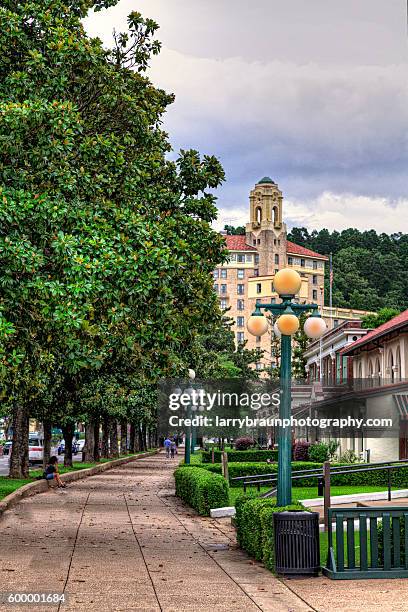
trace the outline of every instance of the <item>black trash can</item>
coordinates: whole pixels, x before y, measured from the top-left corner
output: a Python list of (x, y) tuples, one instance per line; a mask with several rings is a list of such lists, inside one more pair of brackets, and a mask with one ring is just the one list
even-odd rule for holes
[(319, 513), (315, 512), (293, 512), (285, 511), (273, 515), (274, 525), (276, 571), (279, 574), (290, 575), (318, 575), (320, 567), (319, 524)]

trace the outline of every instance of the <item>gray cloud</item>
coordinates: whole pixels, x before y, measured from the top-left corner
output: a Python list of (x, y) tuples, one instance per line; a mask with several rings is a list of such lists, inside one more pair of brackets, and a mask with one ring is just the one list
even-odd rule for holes
[[(169, 109), (165, 122), (175, 148), (193, 147), (219, 156), (226, 170), (228, 182), (219, 191), (219, 205), (231, 219), (246, 215), (248, 190), (261, 175), (270, 174), (279, 184), (288, 200), (287, 214), (293, 223), (316, 224), (320, 221), (311, 211), (324, 208), (326, 225), (381, 224), (381, 215), (359, 217), (363, 203), (371, 202), (375, 209), (389, 214), (394, 205), (400, 212), (405, 204), (408, 154), (408, 100), (406, 18), (404, 0), (345, 0), (341, 3), (336, 0), (290, 0), (247, 2), (230, 0), (193, 2), (185, 0), (141, 0), (136, 4), (124, 0), (114, 9), (91, 17), (86, 23), (88, 30), (109, 42), (111, 27), (122, 28), (127, 14), (133, 7), (156, 20), (161, 24), (160, 37), (164, 43), (162, 54), (152, 62), (151, 76), (155, 83), (176, 94), (176, 103)], [(342, 197), (348, 205), (338, 206)]]

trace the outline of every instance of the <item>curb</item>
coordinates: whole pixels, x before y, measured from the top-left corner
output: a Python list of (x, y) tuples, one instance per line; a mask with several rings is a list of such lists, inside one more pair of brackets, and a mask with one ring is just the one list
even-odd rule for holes
[[(97, 465), (91, 468), (77, 470), (69, 473), (61, 474), (61, 480), (64, 482), (72, 482), (102, 473), (109, 469), (116, 467), (144, 458), (157, 454), (158, 450), (154, 450), (133, 456), (114, 460)], [(26, 484), (4, 498), (0, 502), (0, 517), (7, 510), (18, 503), (23, 499), (49, 490), (48, 482), (44, 480), (41, 480)]]

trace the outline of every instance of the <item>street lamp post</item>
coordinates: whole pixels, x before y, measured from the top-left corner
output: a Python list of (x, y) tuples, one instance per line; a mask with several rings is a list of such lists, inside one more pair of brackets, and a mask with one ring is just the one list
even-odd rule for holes
[[(319, 313), (317, 304), (300, 304), (294, 301), (294, 296), (299, 292), (301, 285), (300, 275), (293, 269), (282, 269), (274, 276), (274, 288), (283, 301), (278, 304), (272, 303), (264, 304), (257, 301), (255, 310), (247, 322), (247, 329), (252, 335), (261, 336), (268, 330), (268, 322), (261, 309), (269, 312), (278, 317), (276, 325), (281, 335), (280, 389), (281, 397), (279, 413), (281, 422), (291, 417), (291, 350), (292, 336), (299, 328), (299, 317), (302, 312), (312, 311), (311, 316), (305, 321), (304, 330), (309, 338), (317, 339), (325, 332), (326, 325)], [(277, 504), (281, 507), (291, 504), (292, 500), (291, 471), (291, 428), (280, 425), (279, 429), (278, 442), (278, 479)]]
[[(192, 450), (191, 437), (192, 429), (190, 426), (186, 428), (185, 445), (185, 453), (184, 460), (185, 464), (190, 464), (191, 460), (191, 454)], [(188, 375), (190, 382), (191, 387), (196, 375), (194, 369), (188, 369)], [(191, 401), (188, 405), (188, 413), (186, 417), (191, 418)], [(188, 388), (185, 392), (191, 396), (192, 388)], [(194, 445), (194, 439), (193, 442)]]

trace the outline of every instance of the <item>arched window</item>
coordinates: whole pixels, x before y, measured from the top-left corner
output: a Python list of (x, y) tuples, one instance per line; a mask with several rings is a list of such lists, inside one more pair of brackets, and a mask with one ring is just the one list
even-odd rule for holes
[(261, 223), (262, 219), (262, 209), (261, 207), (257, 207), (255, 213), (256, 211), (256, 221), (257, 223)]
[(277, 207), (273, 207), (273, 222), (275, 225), (279, 222), (278, 209)]
[(368, 384), (370, 387), (373, 383), (373, 363), (371, 359), (370, 359), (368, 363)]

